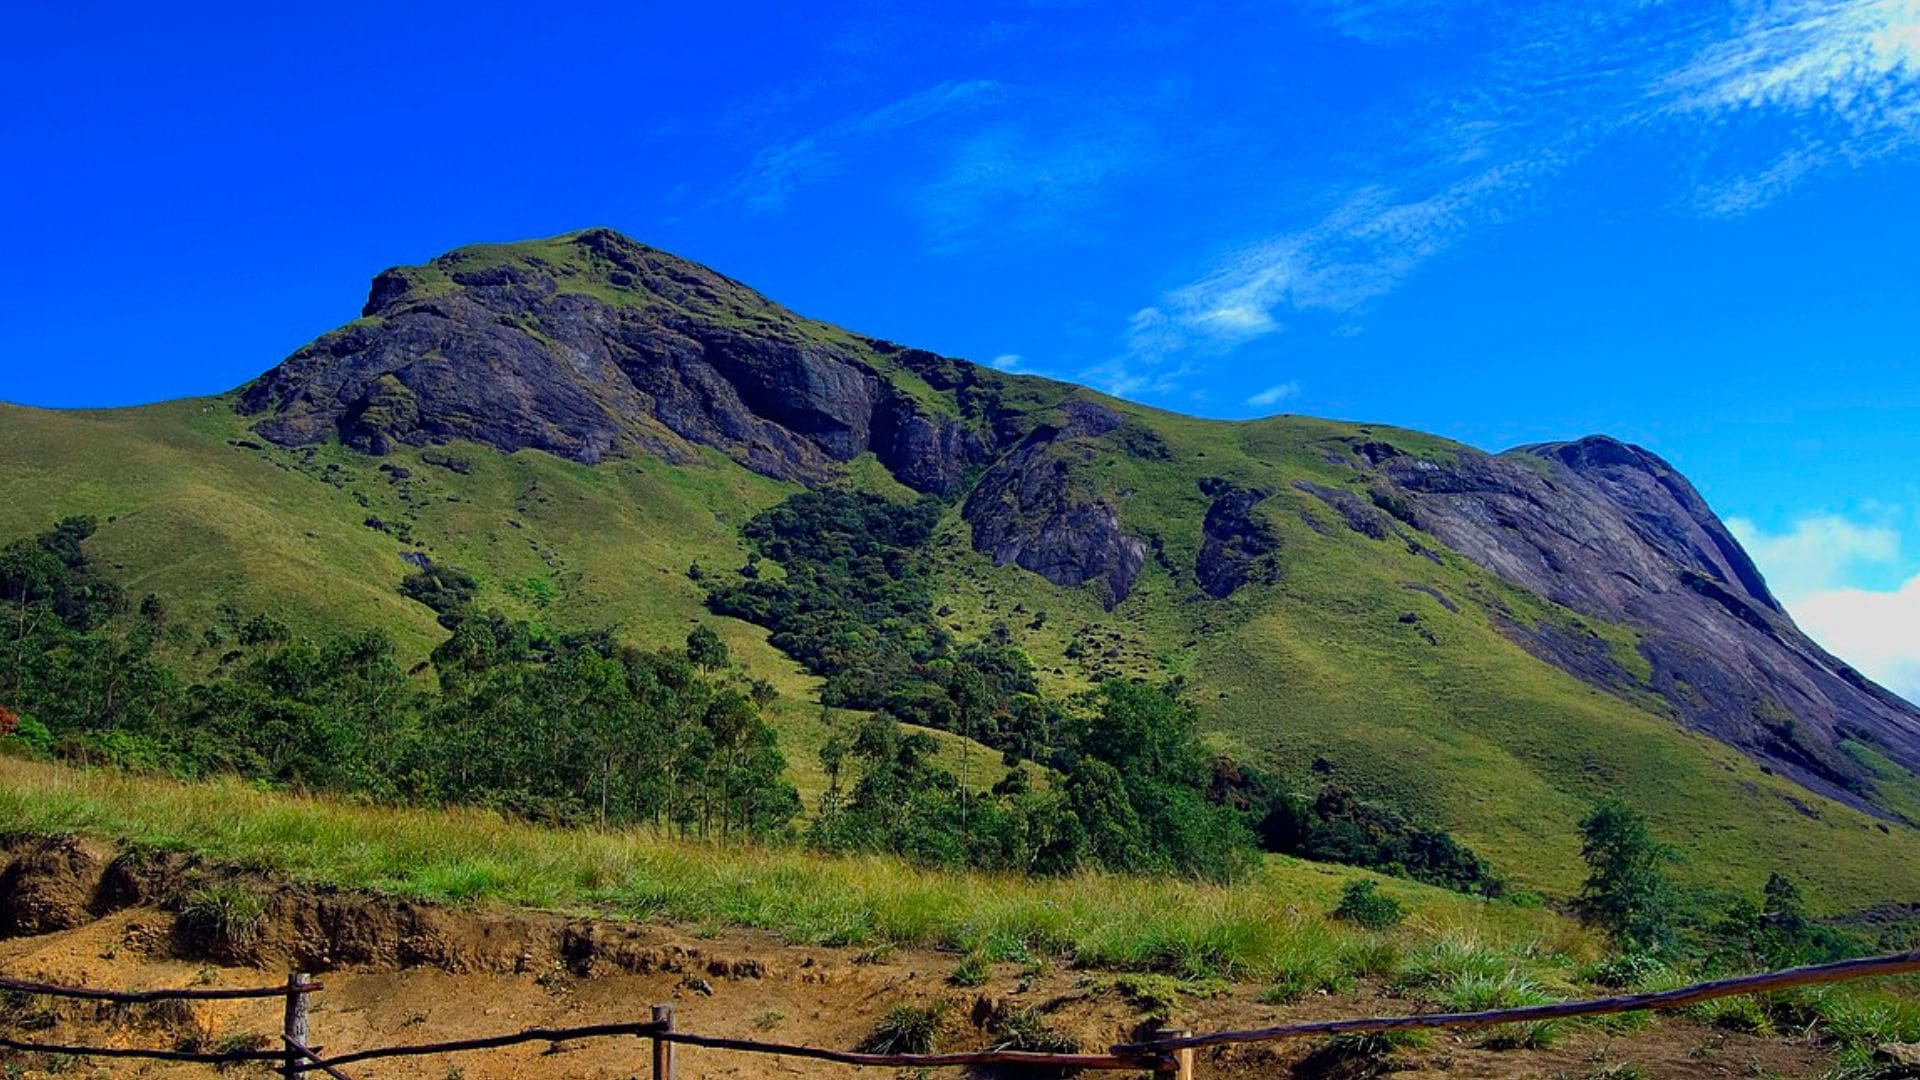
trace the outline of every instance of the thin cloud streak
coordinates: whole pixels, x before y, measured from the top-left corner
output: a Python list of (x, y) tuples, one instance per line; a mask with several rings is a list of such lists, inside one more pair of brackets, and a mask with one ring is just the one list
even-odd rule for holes
[(726, 198), (737, 200), (753, 212), (774, 213), (784, 209), (789, 197), (802, 188), (830, 180), (842, 170), (842, 156), (857, 145), (987, 103), (1001, 91), (1001, 84), (992, 80), (980, 79), (959, 82), (944, 82), (802, 136), (764, 147), (726, 193)]
[(1705, 47), (1694, 60), (1665, 81), (1681, 108), (1709, 112), (1744, 109), (1828, 110), (1863, 128), (1910, 124), (1914, 117), (1913, 79), (1920, 74), (1920, 0), (1801, 0), (1755, 7), (1734, 36)]
[(1295, 397), (1300, 393), (1299, 383), (1290, 381), (1269, 387), (1244, 399), (1246, 405), (1257, 407), (1266, 408)]
[[(1225, 254), (1188, 283), (1175, 286), (1129, 317), (1120, 354), (1082, 373), (1111, 389), (1176, 388), (1168, 367), (1203, 362), (1327, 314), (1345, 317), (1327, 333), (1356, 333), (1366, 312), (1427, 263), (1480, 230), (1526, 213), (1568, 168), (1611, 139), (1657, 139), (1704, 154), (1722, 143), (1720, 129), (1745, 116), (1823, 113), (1843, 122), (1839, 138), (1820, 138), (1796, 123), (1782, 124), (1787, 143), (1762, 167), (1722, 167), (1719, 175), (1693, 179), (1676, 205), (1693, 214), (1728, 218), (1755, 212), (1828, 166), (1860, 160), (1920, 142), (1920, 0), (1798, 0), (1739, 9), (1729, 22), (1627, 0), (1520, 16), (1510, 38), (1487, 58), (1481, 74), (1413, 119), (1388, 122), (1375, 150), (1316, 218)], [(1367, 0), (1357, 4), (1321, 4), (1327, 26), (1354, 39), (1404, 46), (1409, 39), (1448, 35), (1448, 17), (1424, 0)]]
[(951, 254), (1011, 234), (1047, 233), (1055, 242), (1065, 238), (1083, 210), (1111, 180), (1130, 171), (1147, 154), (1148, 136), (1134, 125), (1112, 118), (1045, 133), (1018, 122), (1002, 124), (971, 136), (957, 147), (941, 178), (921, 188), (912, 201), (928, 231), (934, 253)]

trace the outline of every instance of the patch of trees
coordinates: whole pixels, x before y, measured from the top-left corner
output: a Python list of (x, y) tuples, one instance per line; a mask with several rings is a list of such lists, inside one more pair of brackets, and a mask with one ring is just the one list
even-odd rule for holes
[(1650, 962), (1684, 953), (1700, 958), (1704, 970), (1719, 972), (1764, 970), (1835, 961), (1865, 954), (1875, 944), (1809, 917), (1797, 885), (1780, 871), (1772, 872), (1757, 896), (1734, 896), (1718, 916), (1686, 902), (1663, 868), (1675, 858), (1671, 849), (1657, 840), (1644, 816), (1616, 798), (1597, 803), (1582, 822), (1583, 856), (1589, 871), (1575, 908), (1584, 919), (1607, 933), (1616, 952), (1625, 958)]
[[(769, 628), (770, 642), (825, 679), (822, 704), (882, 712), (893, 720), (959, 733), (1006, 752), (1009, 763), (1024, 758), (1048, 764), (1062, 714), (1059, 706), (1041, 698), (1030, 657), (1004, 640), (958, 645), (933, 616), (929, 540), (944, 508), (931, 496), (900, 503), (865, 493), (827, 490), (801, 493), (753, 518), (742, 531), (754, 553), (735, 581), (701, 573), (711, 610)], [(763, 559), (777, 563), (783, 572), (777, 577), (759, 571)]]
[(1327, 782), (1314, 794), (1297, 793), (1275, 775), (1221, 758), (1213, 762), (1209, 786), (1212, 799), (1238, 808), (1247, 817), (1263, 850), (1315, 861), (1357, 866), (1463, 892), (1491, 897), (1505, 895), (1506, 884), (1483, 858), (1442, 830), (1418, 825), (1388, 806), (1362, 800), (1347, 786)]
[(938, 745), (930, 734), (905, 729), (883, 711), (864, 721), (850, 739), (831, 739), (822, 755), (831, 783), (808, 835), (821, 850), (891, 852), (934, 864), (1053, 875), (1087, 868), (1227, 879), (1251, 864), (1257, 850), (1242, 815), (1205, 797), (1206, 759), (1196, 733), (1193, 709), (1162, 688), (1114, 681), (1072, 702), (1055, 759), (1063, 766), (1044, 790), (1025, 766), (1015, 763), (988, 793), (977, 793), (934, 761)]
[(429, 562), (404, 578), (400, 587), (401, 594), (435, 611), (442, 625), (451, 629), (472, 602), (478, 588), (475, 578), (458, 568)]
[(1264, 848), (1313, 860), (1360, 866), (1463, 892), (1499, 897), (1506, 885), (1483, 859), (1444, 831), (1415, 825), (1391, 808), (1359, 800), (1349, 788), (1329, 783), (1313, 798), (1286, 792), (1271, 800), (1257, 827)]
[[(274, 619), (227, 610), (196, 637), (171, 623), (160, 601), (150, 597), (129, 611), (120, 590), (100, 575), (81, 546), (95, 529), (88, 519), (68, 519), (44, 535), (0, 548), (0, 616), (5, 646), (0, 698), (14, 718), (12, 740), (64, 756), (194, 776), (225, 772), (289, 786), (356, 794), (384, 800), (485, 805), (541, 821), (607, 824), (649, 823), (692, 836), (782, 836), (800, 809), (772, 729), (759, 712), (768, 689), (731, 669), (718, 637), (696, 631), (685, 651), (646, 651), (619, 644), (606, 632), (554, 635), (494, 612), (476, 613), (447, 599), (472, 593), (463, 574), (418, 575), (417, 591), (447, 603), (443, 618), (454, 632), (432, 655), (436, 688), (410, 677), (379, 630), (308, 642)], [(206, 677), (189, 682), (158, 658), (161, 650), (187, 651), (194, 643), (219, 655)]]

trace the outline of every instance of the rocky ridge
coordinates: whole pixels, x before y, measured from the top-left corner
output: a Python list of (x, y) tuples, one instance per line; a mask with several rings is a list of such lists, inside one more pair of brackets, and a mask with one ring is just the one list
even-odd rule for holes
[(1284, 578), (1291, 557), (1267, 519), (1283, 498), (1311, 498), (1310, 523), (1442, 561), (1449, 553), (1581, 616), (1633, 628), (1648, 676), (1636, 674), (1601, 640), (1564, 627), (1492, 614), (1506, 634), (1526, 650), (1606, 691), (1646, 701), (1814, 790), (1886, 817), (1869, 770), (1842, 746), (1851, 741), (1920, 772), (1920, 710), (1873, 684), (1800, 633), (1745, 553), (1686, 479), (1654, 454), (1603, 436), (1487, 454), (1468, 448), (1419, 453), (1374, 437), (1329, 454), (1347, 479), (1279, 474), (1280, 483), (1202, 474), (1192, 519), (1175, 522), (1197, 554), (1182, 567), (1167, 560), (1165, 522), (1144, 523), (1100, 471), (1118, 459), (1152, 471), (1188, 468), (1156, 431), (1151, 413), (1064, 384), (1010, 375), (807, 321), (726, 277), (601, 228), (533, 244), (472, 247), (376, 277), (362, 318), (314, 341), (245, 389), (240, 400), (260, 436), (287, 447), (334, 438), (369, 453), (466, 439), (511, 452), (530, 448), (588, 463), (639, 452), (682, 463), (708, 447), (765, 476), (810, 486), (833, 482), (850, 462), (869, 454), (905, 486), (955, 502), (976, 550), (1068, 588), (1092, 588), (1108, 609), (1124, 602), (1157, 564), (1204, 603), (1227, 603)]

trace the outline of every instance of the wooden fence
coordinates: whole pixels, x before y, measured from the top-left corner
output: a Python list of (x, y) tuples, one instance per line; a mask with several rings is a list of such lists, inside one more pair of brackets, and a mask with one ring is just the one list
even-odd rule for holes
[(880, 1054), (697, 1034), (676, 1028), (672, 1005), (655, 1005), (647, 1021), (554, 1028), (533, 1028), (507, 1034), (436, 1043), (380, 1047), (329, 1056), (314, 1047), (308, 1012), (311, 998), (325, 986), (297, 973), (283, 986), (249, 989), (202, 989), (113, 991), (0, 979), (0, 992), (130, 1004), (161, 1002), (284, 998), (286, 1005), (280, 1049), (215, 1052), (64, 1045), (21, 1040), (0, 1033), (0, 1048), (24, 1052), (223, 1065), (266, 1062), (292, 1080), (309, 1080), (315, 1072), (339, 1080), (352, 1080), (346, 1066), (373, 1060), (473, 1052), (535, 1042), (617, 1037), (650, 1039), (654, 1080), (676, 1080), (676, 1046), (802, 1058), (858, 1066), (921, 1068), (980, 1066), (1066, 1070), (1154, 1072), (1192, 1080), (1197, 1048), (1326, 1035), (1430, 1029), (1460, 1029), (1679, 1007), (1712, 999), (1873, 977), (1920, 973), (1920, 950), (1710, 981), (1668, 990), (1501, 1010), (1323, 1021), (1202, 1034), (1163, 1029), (1154, 1039), (1116, 1045), (1105, 1054), (1047, 1054), (1003, 1049), (939, 1054)]

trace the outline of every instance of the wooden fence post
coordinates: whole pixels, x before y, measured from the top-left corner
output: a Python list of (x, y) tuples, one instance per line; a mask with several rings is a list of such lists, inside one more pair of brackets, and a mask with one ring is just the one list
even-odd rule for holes
[(309, 1025), (309, 992), (306, 987), (311, 983), (310, 975), (295, 972), (288, 978), (283, 1030), (283, 1041), (286, 1052), (286, 1062), (283, 1072), (290, 1080), (304, 1080), (310, 1071), (305, 1067), (308, 1060), (303, 1052), (295, 1047), (311, 1047)]
[[(653, 1080), (676, 1080), (675, 1043), (656, 1037), (653, 1041)], [(674, 1030), (674, 1010), (671, 1004), (652, 1006), (652, 1020), (668, 1032)]]
[[(1170, 1055), (1175, 1066), (1174, 1076), (1179, 1080), (1195, 1080), (1195, 1050), (1189, 1046), (1172, 1051)], [(1192, 1033), (1188, 1029), (1172, 1028), (1161, 1028), (1156, 1033), (1156, 1037), (1162, 1039), (1177, 1039), (1186, 1037)]]

